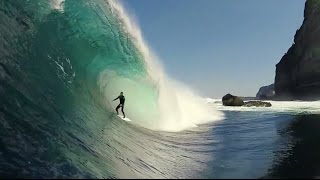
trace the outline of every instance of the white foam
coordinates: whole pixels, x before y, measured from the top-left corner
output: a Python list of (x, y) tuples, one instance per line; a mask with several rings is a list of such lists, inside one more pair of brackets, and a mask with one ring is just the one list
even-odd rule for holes
[[(206, 101), (201, 98), (190, 89), (184, 85), (168, 77), (165, 72), (159, 60), (150, 49), (146, 42), (143, 39), (141, 31), (133, 19), (127, 13), (119, 2), (115, 0), (108, 0), (113, 13), (119, 20), (123, 27), (124, 32), (127, 32), (140, 52), (142, 56), (147, 69), (147, 71), (152, 82), (157, 85), (158, 91), (158, 101), (156, 107), (158, 107), (158, 115), (144, 113), (136, 114), (144, 107), (140, 108), (134, 104), (134, 101), (129, 102), (126, 106), (126, 111), (130, 117), (136, 116), (135, 122), (140, 122), (140, 125), (157, 130), (174, 131), (180, 131), (188, 128), (195, 127), (200, 124), (218, 120), (223, 118), (223, 113), (222, 113), (207, 105)], [(117, 81), (124, 81), (128, 84), (133, 84), (130, 87), (126, 86), (126, 91), (138, 93), (140, 87), (133, 82), (127, 79), (119, 79), (118, 77)], [(106, 87), (105, 83), (110, 83), (110, 79), (103, 80), (106, 72), (102, 73), (99, 81), (102, 86)], [(110, 88), (109, 91), (104, 90), (106, 95), (110, 96)], [(132, 94), (131, 98), (134, 98), (135, 94)], [(136, 104), (140, 104), (137, 101)]]
[(51, 2), (52, 4), (52, 8), (56, 10), (58, 10), (62, 12), (64, 11), (64, 4), (65, 0), (53, 0)]
[(279, 112), (300, 113), (304, 112), (309, 113), (320, 113), (320, 101), (267, 101), (265, 102), (269, 102), (273, 105), (270, 107), (237, 107), (223, 106), (222, 103), (221, 99), (215, 99), (207, 98), (207, 102), (212, 106), (220, 110), (229, 111), (260, 111)]

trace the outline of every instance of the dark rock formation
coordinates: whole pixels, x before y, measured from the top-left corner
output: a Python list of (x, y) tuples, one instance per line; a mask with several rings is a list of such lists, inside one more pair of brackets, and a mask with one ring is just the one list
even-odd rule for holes
[(222, 102), (224, 106), (242, 106), (244, 105), (244, 101), (240, 98), (236, 96), (230, 95), (232, 94), (228, 94), (226, 95), (222, 98)]
[(274, 84), (270, 84), (272, 85), (266, 86), (261, 87), (256, 95), (256, 98), (259, 99), (271, 99), (273, 98), (275, 93), (274, 88)]
[(259, 101), (251, 101), (245, 102), (239, 97), (230, 94), (226, 94), (228, 95), (223, 96), (222, 101), (223, 105), (226, 106), (238, 106), (253, 107), (251, 106), (260, 107), (270, 107), (272, 106), (271, 103), (267, 102)]
[(249, 102), (245, 102), (244, 106), (249, 107), (255, 106), (256, 107), (271, 107), (272, 106), (270, 102), (256, 101), (247, 101)]
[(278, 99), (302, 99), (307, 100), (316, 99), (320, 99), (320, 0), (307, 0), (305, 4), (304, 19), (302, 26), (296, 33), (294, 39), (294, 43), (276, 66), (275, 89), (275, 97)]
[(244, 101), (258, 100), (257, 99), (256, 97), (251, 97), (239, 96), (239, 98), (240, 98)]

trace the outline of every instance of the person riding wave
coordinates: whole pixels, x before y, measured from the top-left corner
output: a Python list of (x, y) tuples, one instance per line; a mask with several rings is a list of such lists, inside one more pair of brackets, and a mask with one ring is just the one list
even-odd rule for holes
[(125, 114), (123, 110), (124, 110), (125, 99), (125, 95), (124, 97), (123, 92), (121, 92), (119, 96), (112, 101), (114, 101), (118, 99), (120, 100), (120, 103), (116, 108), (117, 115), (119, 115), (118, 110), (121, 106), (121, 110), (122, 112), (124, 117), (122, 118), (125, 118)]

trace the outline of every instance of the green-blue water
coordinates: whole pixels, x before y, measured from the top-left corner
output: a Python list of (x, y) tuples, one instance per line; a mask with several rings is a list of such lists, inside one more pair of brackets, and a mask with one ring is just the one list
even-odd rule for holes
[[(155, 101), (156, 96), (153, 84), (139, 83), (147, 77), (145, 66), (139, 52), (135, 47), (129, 36), (121, 26), (121, 22), (112, 11), (107, 1), (95, 1), (77, 0), (65, 1), (62, 8), (54, 8), (57, 1), (25, 0), (16, 1), (0, 1), (1, 15), (1, 74), (2, 110), (6, 114), (1, 117), (8, 121), (5, 127), (14, 131), (5, 131), (2, 135), (8, 138), (17, 137), (23, 138), (13, 142), (12, 147), (18, 146), (19, 151), (24, 145), (24, 152), (16, 152), (18, 154), (26, 154), (19, 161), (27, 168), (38, 168), (40, 172), (20, 171), (15, 175), (28, 177), (41, 176), (73, 176), (113, 177), (111, 161), (115, 157), (108, 157), (108, 153), (104, 153), (105, 159), (101, 162), (101, 155), (90, 148), (106, 144), (109, 135), (118, 134), (119, 129), (125, 132), (128, 125), (121, 122), (117, 122), (115, 133), (114, 121), (118, 121), (107, 99), (116, 97), (123, 87), (120, 83), (123, 83), (144, 92), (145, 98), (140, 102), (148, 105)], [(126, 80), (131, 82), (122, 82), (114, 81), (114, 77)], [(103, 73), (103, 88), (98, 80)], [(12, 172), (1, 171), (4, 175)], [(101, 149), (108, 152), (107, 146)], [(11, 147), (10, 141), (5, 146)], [(49, 161), (53, 166), (46, 165)], [(99, 170), (91, 167), (100, 167)], [(105, 97), (108, 92), (110, 97)]]
[[(215, 178), (246, 177), (251, 178), (268, 176), (281, 177), (315, 177), (319, 166), (318, 145), (312, 139), (314, 133), (316, 138), (319, 115), (302, 114), (256, 111), (223, 110), (226, 118), (218, 123), (202, 125), (194, 129), (174, 133), (153, 131), (144, 127), (160, 125), (154, 120), (160, 114), (157, 101), (159, 96), (158, 81), (151, 78), (143, 55), (122, 21), (108, 0), (66, 0), (60, 5), (60, 1), (26, 0), (1, 0), (0, 5), (0, 178), (7, 178), (136, 178)], [(130, 123), (121, 120), (115, 115), (114, 108), (118, 103), (110, 101), (124, 90), (127, 99), (125, 112), (134, 121)], [(309, 149), (303, 152), (303, 146)], [(296, 171), (291, 175), (290, 170)]]

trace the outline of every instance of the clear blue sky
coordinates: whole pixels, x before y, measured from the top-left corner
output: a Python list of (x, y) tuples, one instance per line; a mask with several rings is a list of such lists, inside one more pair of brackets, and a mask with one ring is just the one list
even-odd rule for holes
[(167, 73), (172, 77), (185, 83), (204, 96), (220, 98), (227, 93), (243, 96), (254, 96), (261, 86), (273, 83), (275, 75), (275, 66), (284, 54), (292, 44), (295, 32), (302, 25), (305, 0), (189, 0), (124, 0), (123, 3), (129, 11), (135, 15), (145, 39), (161, 60)]

